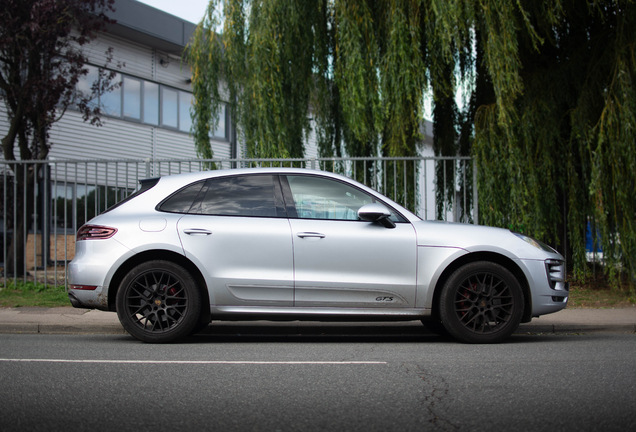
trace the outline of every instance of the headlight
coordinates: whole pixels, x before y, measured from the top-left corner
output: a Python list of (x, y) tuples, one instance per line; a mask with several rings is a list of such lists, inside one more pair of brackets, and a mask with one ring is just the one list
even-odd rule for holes
[(547, 252), (553, 253), (557, 253), (557, 251), (552, 248), (544, 243), (530, 237), (526, 236), (522, 234), (513, 232), (514, 236), (515, 235), (529, 244), (537, 248)]

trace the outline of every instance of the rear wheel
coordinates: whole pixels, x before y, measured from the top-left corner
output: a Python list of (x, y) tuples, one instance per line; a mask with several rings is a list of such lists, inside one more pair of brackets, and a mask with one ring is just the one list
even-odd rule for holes
[(182, 267), (169, 261), (157, 260), (141, 264), (131, 270), (122, 281), (116, 297), (118, 317), (122, 325), (132, 336), (145, 342), (158, 343), (170, 342), (189, 335), (200, 321), (201, 309), (201, 296), (191, 275)]
[(452, 336), (463, 342), (472, 343), (494, 343), (499, 342), (510, 336), (518, 328), (524, 309), (524, 298), (519, 284), (515, 277), (503, 266), (490, 262), (476, 262), (465, 265), (454, 272), (446, 283), (443, 289), (440, 300), (440, 316), (444, 326)]

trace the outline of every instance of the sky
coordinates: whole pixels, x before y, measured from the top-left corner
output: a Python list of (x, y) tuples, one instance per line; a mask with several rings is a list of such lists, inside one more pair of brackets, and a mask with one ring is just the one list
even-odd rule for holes
[(168, 13), (196, 24), (198, 24), (204, 14), (209, 1), (210, 0), (136, 0), (149, 5), (153, 7), (164, 11)]

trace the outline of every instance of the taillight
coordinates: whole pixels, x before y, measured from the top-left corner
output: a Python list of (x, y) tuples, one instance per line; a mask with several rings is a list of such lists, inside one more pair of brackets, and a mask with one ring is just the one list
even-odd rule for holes
[(117, 231), (117, 229), (109, 227), (92, 225), (84, 225), (78, 230), (76, 239), (78, 241), (82, 240), (105, 239), (111, 238)]

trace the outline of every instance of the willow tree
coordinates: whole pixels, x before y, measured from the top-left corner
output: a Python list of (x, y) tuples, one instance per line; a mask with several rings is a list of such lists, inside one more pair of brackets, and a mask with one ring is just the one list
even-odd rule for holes
[[(490, 225), (503, 226), (535, 236), (566, 252), (578, 276), (585, 270), (585, 232), (588, 221), (598, 228), (609, 271), (623, 269), (636, 276), (636, 146), (635, 127), (636, 14), (634, 0), (384, 0), (267, 0), (212, 0), (189, 46), (188, 59), (192, 67), (195, 98), (193, 130), (200, 156), (212, 157), (208, 139), (222, 101), (228, 104), (249, 156), (268, 157), (302, 156), (304, 143), (313, 126), (322, 156), (417, 156), (425, 101), (432, 98), (435, 152), (442, 156), (473, 155), (477, 160), (481, 220)], [(438, 189), (454, 194), (456, 173), (438, 171)]]

